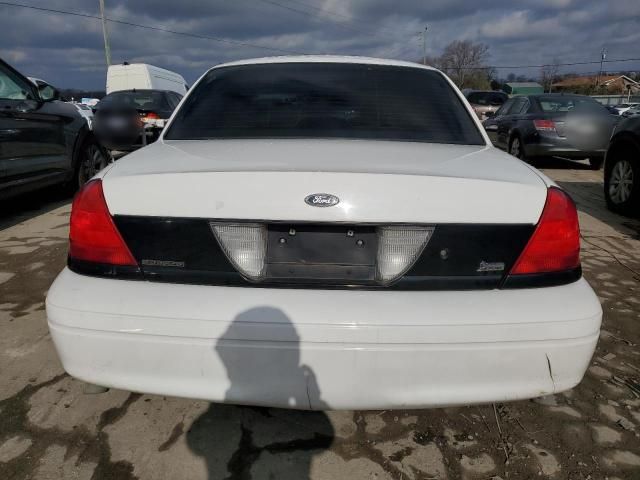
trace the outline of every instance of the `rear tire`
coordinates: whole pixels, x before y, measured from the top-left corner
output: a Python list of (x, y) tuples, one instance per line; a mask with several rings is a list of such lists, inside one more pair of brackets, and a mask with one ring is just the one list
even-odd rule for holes
[(524, 147), (524, 145), (519, 135), (516, 135), (511, 138), (508, 148), (508, 153), (525, 162), (528, 160)]
[(637, 152), (629, 149), (624, 150), (620, 149), (615, 152), (615, 156), (608, 157), (605, 174), (604, 192), (607, 205), (610, 210), (625, 215), (638, 215), (640, 212), (640, 160)]
[(95, 140), (90, 139), (86, 141), (81, 150), (75, 177), (76, 181), (76, 187), (80, 188), (96, 174), (104, 168), (110, 163), (110, 157), (106, 150), (99, 145)]

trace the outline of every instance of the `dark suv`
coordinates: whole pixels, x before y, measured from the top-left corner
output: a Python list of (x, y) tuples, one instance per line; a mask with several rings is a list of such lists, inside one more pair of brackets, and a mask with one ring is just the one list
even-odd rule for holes
[(482, 123), (495, 146), (505, 149), (514, 156), (526, 161), (537, 157), (556, 156), (578, 160), (587, 158), (594, 169), (601, 168), (610, 136), (619, 118), (610, 114), (599, 102), (587, 96), (568, 94), (541, 94), (535, 95), (511, 97), (496, 113)]
[(607, 205), (612, 211), (627, 215), (640, 215), (640, 115), (623, 120), (617, 127), (607, 150), (604, 173), (604, 192)]
[(73, 190), (87, 181), (107, 164), (107, 155), (94, 139), (86, 121), (74, 106), (59, 100), (59, 92), (48, 84), (36, 85), (5, 62), (0, 59), (0, 200), (53, 184), (63, 184)]

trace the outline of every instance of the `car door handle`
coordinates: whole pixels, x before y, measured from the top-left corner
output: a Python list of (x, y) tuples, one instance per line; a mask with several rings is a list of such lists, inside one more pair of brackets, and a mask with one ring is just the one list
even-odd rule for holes
[(496, 131), (498, 130), (498, 126), (494, 124), (490, 125), (485, 126), (485, 130), (488, 131)]

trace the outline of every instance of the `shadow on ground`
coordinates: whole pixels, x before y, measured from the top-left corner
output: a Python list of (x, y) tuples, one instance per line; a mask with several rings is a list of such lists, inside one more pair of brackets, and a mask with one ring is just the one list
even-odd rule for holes
[(593, 170), (586, 160), (575, 161), (558, 157), (545, 157), (543, 158), (534, 159), (530, 161), (531, 165), (538, 169), (568, 170)]
[(59, 187), (50, 187), (30, 193), (11, 198), (0, 202), (0, 231), (4, 230), (27, 220), (37, 217), (62, 206), (72, 201), (72, 195)]
[[(187, 442), (192, 452), (206, 460), (208, 479), (233, 478), (309, 478), (312, 458), (330, 448), (334, 439), (334, 429), (327, 415), (321, 411), (304, 411), (269, 408), (212, 404), (193, 424), (187, 435)], [(328, 406), (323, 402), (314, 372), (307, 366), (301, 363), (299, 334), (290, 319), (279, 309), (268, 307), (258, 307), (239, 314), (216, 343), (215, 350), (226, 370), (228, 385), (224, 398), (227, 403), (250, 403), (258, 398), (261, 404), (327, 410)], [(247, 340), (248, 336), (261, 336), (260, 331), (271, 337), (267, 348)], [(261, 329), (261, 324), (268, 329)]]

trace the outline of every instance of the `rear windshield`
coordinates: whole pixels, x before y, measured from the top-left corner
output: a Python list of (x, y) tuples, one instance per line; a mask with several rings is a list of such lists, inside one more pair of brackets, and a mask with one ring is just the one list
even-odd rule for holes
[(284, 63), (237, 66), (212, 70), (199, 82), (180, 109), (164, 139), (295, 138), (348, 138), (398, 140), (477, 145), (484, 144), (483, 138), (453, 89), (439, 72), (415, 68), (357, 64), (321, 63)]
[(498, 92), (471, 92), (467, 97), (468, 101), (473, 104), (487, 106), (500, 106), (508, 99), (508, 95), (504, 93)]
[(148, 91), (143, 90), (139, 91), (122, 91), (110, 93), (100, 101), (97, 108), (130, 108), (144, 110), (164, 110), (169, 108), (164, 92), (156, 91)]
[(538, 98), (539, 103), (542, 110), (549, 113), (556, 112), (583, 111), (602, 112), (607, 110), (598, 102), (588, 97), (560, 97)]

